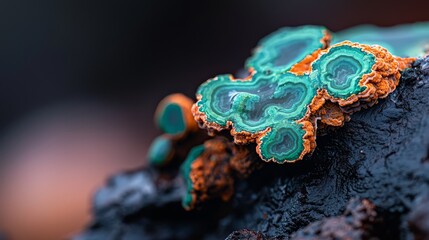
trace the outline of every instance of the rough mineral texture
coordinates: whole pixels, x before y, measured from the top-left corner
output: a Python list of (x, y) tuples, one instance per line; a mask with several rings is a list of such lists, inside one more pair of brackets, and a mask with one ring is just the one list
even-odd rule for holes
[(185, 209), (191, 210), (202, 203), (207, 201), (213, 198), (225, 201), (229, 201), (234, 192), (234, 183), (236, 178), (243, 178), (247, 177), (262, 164), (256, 155), (254, 154), (246, 147), (237, 145), (223, 137), (218, 137), (205, 141), (204, 145), (199, 145), (195, 147), (189, 152), (188, 156), (181, 167), (182, 174), (187, 190), (183, 198), (182, 204)]
[(290, 240), (314, 240), (318, 239), (322, 240), (337, 239), (349, 239), (351, 240), (368, 239), (375, 237), (376, 233), (372, 233), (374, 226), (376, 226), (376, 213), (374, 205), (367, 200), (360, 201), (356, 199), (352, 199), (347, 206), (345, 213), (340, 216), (327, 218), (313, 223), (299, 230), (291, 236)]
[[(321, 221), (316, 221), (292, 234), (289, 238), (279, 236), (274, 239), (306, 240), (315, 240), (344, 239), (355, 240), (377, 238), (376, 233), (373, 232), (374, 228), (377, 224), (375, 206), (367, 200), (352, 199), (348, 204), (346, 210), (343, 215), (339, 216), (322, 219)], [(272, 239), (274, 238), (268, 238), (259, 232), (245, 229), (239, 231), (235, 231), (228, 236), (227, 240), (252, 239), (259, 240)]]
[(267, 239), (264, 235), (259, 232), (254, 231), (246, 229), (241, 230), (235, 231), (229, 235), (226, 239), (227, 240), (267, 240)]
[[(258, 232), (268, 239), (286, 239), (296, 232), (321, 223), (329, 221), (330, 217), (340, 216), (346, 209), (347, 202), (352, 198), (367, 199), (375, 206), (377, 217), (383, 222), (372, 225), (374, 238), (383, 239), (409, 239), (414, 236), (427, 240), (426, 224), (428, 204), (419, 205), (414, 200), (429, 188), (429, 59), (415, 61), (413, 68), (404, 70), (400, 83), (395, 91), (372, 107), (353, 114), (352, 119), (341, 128), (327, 130), (327, 135), (317, 138), (318, 147), (311, 156), (297, 163), (283, 165), (271, 164), (251, 175), (247, 180), (237, 181), (235, 188), (235, 194), (229, 204), (220, 204), (204, 207), (201, 211), (185, 212), (180, 205), (180, 197), (173, 193), (181, 188), (179, 182), (167, 181), (163, 187), (155, 191), (136, 190), (141, 201), (122, 193), (132, 186), (132, 177), (125, 177), (123, 183), (105, 186), (108, 190), (105, 197), (115, 202), (107, 206), (105, 201), (94, 201), (94, 222), (76, 239), (224, 239), (236, 230), (247, 229)], [(143, 170), (132, 174), (148, 174), (149, 178), (141, 178), (141, 184), (158, 185), (159, 176), (151, 174), (149, 170)], [(110, 210), (115, 214), (107, 214)], [(121, 196), (116, 198), (108, 196)]]
[(220, 213), (215, 211), (186, 212), (181, 205), (181, 199), (185, 192), (184, 185), (181, 178), (169, 178), (172, 176), (164, 176), (152, 169), (145, 169), (137, 171), (119, 174), (109, 179), (106, 186), (96, 192), (93, 202), (93, 220), (86, 231), (76, 236), (74, 240), (85, 240), (90, 239), (98, 240), (171, 239), (198, 239), (202, 237), (213, 229)]

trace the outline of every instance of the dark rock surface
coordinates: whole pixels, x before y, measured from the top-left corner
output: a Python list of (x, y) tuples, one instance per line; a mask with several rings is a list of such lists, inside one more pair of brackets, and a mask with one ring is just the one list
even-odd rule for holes
[(211, 229), (213, 229), (218, 212), (201, 211), (191, 212), (186, 212), (181, 205), (181, 198), (184, 194), (185, 190), (181, 178), (172, 178), (171, 174), (165, 175), (161, 174), (153, 169), (143, 169), (141, 170), (119, 174), (109, 179), (106, 186), (97, 191), (94, 197), (93, 204), (93, 210), (94, 218), (88, 229), (74, 238), (75, 240), (93, 239), (102, 240), (125, 239), (196, 239), (200, 238)]
[(267, 239), (264, 235), (259, 232), (254, 231), (246, 229), (242, 229), (242, 230), (235, 231), (228, 236), (225, 240), (267, 240)]
[(355, 240), (376, 238), (377, 233), (374, 232), (374, 229), (377, 225), (375, 206), (367, 200), (360, 201), (357, 199), (352, 199), (348, 204), (346, 210), (343, 215), (335, 217), (329, 217), (313, 223), (299, 230), (291, 236), (291, 240), (313, 240), (346, 239)]
[[(317, 225), (326, 218), (341, 215), (346, 209), (347, 202), (352, 198), (367, 199), (375, 205), (378, 217), (383, 221), (373, 226), (374, 238), (383, 239), (408, 239), (420, 229), (418, 213), (428, 211), (428, 204), (419, 205), (415, 203), (416, 197), (429, 189), (429, 58), (416, 61), (413, 68), (405, 70), (397, 90), (375, 106), (352, 115), (352, 120), (343, 127), (329, 131), (327, 135), (317, 139), (318, 146), (312, 156), (298, 163), (281, 165), (271, 164), (256, 172), (248, 179), (237, 183), (235, 196), (228, 205), (209, 204), (200, 211), (187, 213), (181, 209), (179, 197), (175, 193), (180, 184), (175, 185), (176, 180), (166, 184), (162, 190), (150, 191), (132, 184), (132, 177), (127, 178), (116, 187), (136, 189), (139, 193), (125, 194), (126, 190), (114, 190), (115, 183), (110, 186), (102, 200), (95, 200), (94, 222), (77, 239), (225, 239), (231, 232), (243, 229), (251, 229), (267, 239), (286, 239), (295, 232), (313, 223)], [(146, 184), (151, 181), (157, 186), (159, 176), (152, 175), (140, 184)], [(152, 171), (143, 169), (143, 173)], [(106, 200), (111, 195), (113, 200)], [(418, 234), (427, 234), (423, 231)]]
[[(375, 227), (380, 224), (376, 216), (375, 206), (367, 200), (352, 199), (348, 204), (346, 210), (343, 215), (333, 217), (325, 218), (319, 221), (314, 222), (292, 234), (289, 238), (285, 237), (278, 237), (274, 239), (305, 240), (318, 240), (341, 239), (357, 240), (364, 239), (376, 239), (378, 234), (374, 232)], [(248, 239), (261, 240), (272, 239), (274, 238), (268, 238), (259, 232), (246, 229), (235, 231), (228, 236), (226, 240), (235, 240)]]

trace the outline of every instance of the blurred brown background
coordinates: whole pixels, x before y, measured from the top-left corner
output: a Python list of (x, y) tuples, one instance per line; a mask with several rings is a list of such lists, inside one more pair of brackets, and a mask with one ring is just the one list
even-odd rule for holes
[(107, 176), (117, 171), (144, 165), (148, 145), (157, 132), (152, 122), (152, 115), (158, 101), (168, 93), (183, 92), (189, 96), (193, 95), (199, 83), (217, 74), (234, 72), (242, 66), (258, 39), (280, 27), (308, 24), (324, 25), (335, 31), (356, 25), (369, 23), (384, 26), (429, 20), (427, 1), (353, 1), (332, 0), (326, 1), (278, 1), (270, 0), (216, 1), (152, 0), (104, 1), (70, 0), (61, 1), (1, 0), (0, 6), (0, 230), (12, 239), (63, 239), (78, 231), (88, 221), (91, 195)]

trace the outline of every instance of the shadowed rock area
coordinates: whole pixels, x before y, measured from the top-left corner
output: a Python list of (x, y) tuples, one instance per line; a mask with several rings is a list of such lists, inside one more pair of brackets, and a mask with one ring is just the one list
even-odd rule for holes
[(416, 199), (415, 204), (412, 211), (409, 215), (409, 226), (416, 240), (428, 240), (429, 238), (429, 192), (427, 192), (422, 194)]
[(374, 235), (372, 232), (377, 225), (377, 221), (375, 207), (367, 200), (360, 201), (357, 199), (352, 199), (348, 204), (346, 210), (342, 216), (325, 218), (319, 221), (314, 222), (292, 234), (290, 238), (285, 238), (280, 236), (276, 238), (269, 238), (258, 232), (246, 229), (235, 231), (228, 236), (226, 240), (231, 240), (252, 239), (256, 240), (277, 239), (304, 240), (312, 240), (347, 239), (351, 240), (368, 239)]
[[(173, 172), (166, 178), (152, 169), (145, 169), (130, 173), (124, 173), (114, 177), (124, 179), (120, 181), (111, 180), (99, 198), (99, 192), (94, 203), (94, 221), (74, 239), (108, 239), (226, 239), (246, 239), (230, 233), (243, 229), (248, 229), (245, 234), (254, 234), (257, 239), (286, 239), (322, 225), (334, 217), (347, 213), (346, 204), (353, 198), (366, 199), (376, 207), (371, 209), (380, 221), (367, 221), (363, 224), (353, 225), (352, 230), (371, 228), (371, 231), (351, 239), (429, 239), (427, 230), (429, 206), (416, 198), (429, 189), (429, 58), (415, 62), (412, 68), (404, 70), (398, 89), (373, 107), (353, 114), (350, 121), (341, 128), (329, 130), (326, 135), (317, 139), (318, 146), (312, 156), (294, 164), (269, 164), (252, 175), (246, 180), (238, 181), (233, 199), (227, 205), (211, 201), (198, 211), (186, 212), (180, 206), (181, 197), (184, 191), (181, 181)], [(315, 238), (324, 231), (313, 231)], [(144, 177), (132, 177), (142, 173)], [(337, 231), (347, 231), (346, 227)], [(332, 236), (323, 239), (334, 239)]]

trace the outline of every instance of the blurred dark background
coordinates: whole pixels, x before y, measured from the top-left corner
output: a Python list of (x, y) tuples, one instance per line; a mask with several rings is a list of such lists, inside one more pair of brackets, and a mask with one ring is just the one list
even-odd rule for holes
[(308, 0), (280, 1), (268, 0), (218, 1), (151, 0), (105, 1), (69, 0), (61, 1), (1, 0), (0, 5), (0, 190), (0, 229), (15, 239), (57, 239), (79, 230), (88, 219), (90, 195), (106, 176), (120, 170), (143, 165), (147, 147), (153, 137), (158, 133), (152, 122), (152, 115), (158, 101), (169, 93), (182, 92), (192, 97), (199, 83), (219, 73), (232, 73), (241, 68), (260, 38), (281, 27), (309, 24), (325, 25), (334, 32), (360, 24), (373, 24), (385, 26), (429, 20), (427, 0), (413, 1), (351, 1), (334, 0), (324, 1)]

